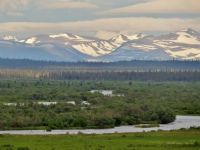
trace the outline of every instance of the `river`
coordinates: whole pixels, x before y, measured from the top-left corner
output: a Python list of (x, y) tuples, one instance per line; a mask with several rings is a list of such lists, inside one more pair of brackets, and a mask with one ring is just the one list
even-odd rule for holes
[(76, 130), (53, 130), (50, 132), (45, 131), (47, 130), (14, 130), (4, 131), (0, 131), (0, 134), (4, 134), (21, 135), (52, 135), (71, 134), (77, 134), (81, 133), (86, 134), (101, 134), (120, 133), (127, 133), (146, 132), (162, 130), (167, 131), (171, 130), (175, 130), (182, 129), (182, 128), (187, 129), (191, 127), (200, 127), (200, 116), (176, 116), (176, 120), (173, 122), (172, 123), (163, 125), (161, 123), (160, 127), (146, 128), (140, 128), (132, 126), (122, 126), (109, 129), (94, 129)]

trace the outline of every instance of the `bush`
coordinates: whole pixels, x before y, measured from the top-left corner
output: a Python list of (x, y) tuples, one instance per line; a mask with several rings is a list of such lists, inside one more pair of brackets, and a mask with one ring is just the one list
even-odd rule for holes
[(196, 141), (192, 144), (196, 147), (200, 147), (200, 142)]
[(167, 124), (174, 121), (176, 118), (176, 116), (169, 110), (163, 110), (158, 112), (159, 120), (161, 124)]
[(16, 149), (18, 150), (31, 150), (27, 147), (20, 147), (18, 148)]
[(95, 126), (99, 128), (111, 128), (115, 126), (115, 121), (111, 118), (96, 118), (95, 121)]
[(47, 132), (51, 132), (52, 130), (52, 128), (51, 127), (47, 127), (46, 130)]

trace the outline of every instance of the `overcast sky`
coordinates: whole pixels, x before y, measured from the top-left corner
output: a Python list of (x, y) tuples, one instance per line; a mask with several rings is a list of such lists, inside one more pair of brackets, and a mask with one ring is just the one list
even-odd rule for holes
[(34, 34), (59, 33), (66, 32), (90, 36), (96, 36), (102, 38), (108, 38), (117, 33), (137, 33), (141, 32), (150, 33), (157, 33), (174, 31), (183, 29), (184, 28), (192, 28), (200, 32), (200, 0), (0, 0), (0, 34), (1, 36), (9, 34), (22, 37)]

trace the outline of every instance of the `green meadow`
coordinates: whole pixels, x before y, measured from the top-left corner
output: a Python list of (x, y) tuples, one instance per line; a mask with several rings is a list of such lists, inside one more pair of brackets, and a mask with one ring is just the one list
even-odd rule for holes
[(28, 135), (30, 136), (8, 135), (0, 135), (0, 150), (170, 150), (200, 150), (200, 129), (189, 129), (191, 130), (169, 131), (164, 131), (144, 133), (117, 134), (93, 135), (85, 135), (81, 134), (77, 135), (48, 135), (34, 136)]

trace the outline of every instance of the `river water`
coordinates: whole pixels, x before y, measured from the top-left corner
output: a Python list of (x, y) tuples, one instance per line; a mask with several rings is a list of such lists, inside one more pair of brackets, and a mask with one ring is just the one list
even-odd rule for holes
[(76, 130), (53, 130), (50, 132), (45, 131), (47, 130), (16, 130), (4, 131), (0, 131), (0, 134), (4, 134), (21, 135), (50, 135), (69, 134), (77, 134), (81, 133), (86, 134), (100, 134), (119, 133), (127, 133), (146, 132), (162, 130), (167, 131), (171, 130), (175, 130), (182, 129), (182, 128), (187, 129), (191, 127), (200, 127), (200, 116), (177, 116), (175, 121), (169, 124), (162, 125), (161, 123), (160, 127), (146, 128), (140, 128), (132, 126), (122, 126), (109, 129), (94, 129)]

